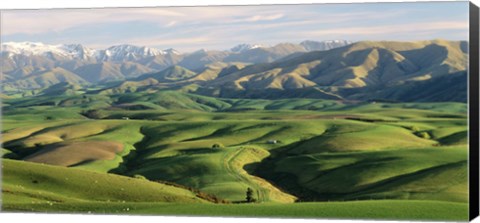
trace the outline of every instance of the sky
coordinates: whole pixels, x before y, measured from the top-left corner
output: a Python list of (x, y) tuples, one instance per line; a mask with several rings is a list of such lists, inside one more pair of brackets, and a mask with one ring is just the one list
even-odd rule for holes
[(162, 49), (173, 48), (182, 52), (188, 52), (200, 49), (225, 50), (241, 43), (272, 45), (285, 42), (298, 43), (304, 40), (314, 40), (318, 41), (337, 39), (354, 41), (369, 40), (375, 41), (382, 40), (411, 41), (433, 39), (468, 40), (468, 2), (421, 2), (415, 3), (336, 4), (282, 5), (189, 7), (127, 8), (88, 9), (8, 10), (1, 12), (1, 42), (40, 42), (48, 44), (68, 44), (77, 43), (96, 49), (103, 49), (113, 45), (126, 44), (153, 47)]

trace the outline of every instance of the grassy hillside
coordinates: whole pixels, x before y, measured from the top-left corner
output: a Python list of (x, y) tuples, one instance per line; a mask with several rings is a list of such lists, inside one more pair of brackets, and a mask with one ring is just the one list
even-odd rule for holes
[(12, 205), (5, 205), (6, 211), (17, 210), (45, 212), (92, 213), (153, 215), (151, 214), (170, 216), (219, 216), (273, 218), (297, 218), (308, 219), (312, 218), (337, 219), (372, 219), (383, 220), (387, 219), (398, 220), (424, 220), (429, 221), (433, 220), (444, 221), (467, 221), (468, 209), (468, 205), (463, 203), (449, 202), (385, 200), (381, 201), (328, 202), (319, 202), (287, 204), (245, 204), (225, 205), (195, 204), (149, 203), (129, 202), (120, 204), (99, 202), (93, 203), (71, 203), (60, 206), (53, 209), (47, 204), (26, 204), (22, 206)]
[[(43, 91), (45, 95), (41, 95), (34, 97), (26, 97), (22, 98), (12, 97), (4, 99), (3, 102), (9, 105), (4, 108), (5, 112), (22, 110), (26, 107), (43, 106), (53, 106), (54, 109), (60, 108), (69, 109), (81, 109), (86, 110), (91, 109), (102, 108), (102, 112), (111, 113), (138, 110), (155, 113), (155, 112), (171, 110), (189, 110), (223, 112), (227, 112), (256, 110), (260, 111), (267, 110), (293, 110), (301, 112), (305, 110), (310, 111), (335, 112), (345, 113), (345, 111), (361, 113), (364, 115), (369, 115), (371, 110), (376, 113), (383, 112), (382, 116), (391, 116), (397, 114), (397, 111), (391, 112), (394, 109), (409, 109), (409, 113), (422, 112), (458, 113), (466, 114), (467, 108), (466, 104), (454, 102), (410, 103), (366, 102), (354, 102), (335, 100), (309, 99), (307, 98), (290, 98), (273, 100), (265, 99), (240, 99), (208, 97), (195, 94), (169, 90), (145, 91), (136, 91), (155, 80), (147, 79), (139, 82), (132, 81), (123, 83), (107, 90), (101, 89), (92, 90), (85, 93), (77, 90), (78, 95), (73, 95), (63, 94), (53, 97), (47, 90)], [(52, 87), (52, 91), (57, 90)], [(60, 84), (59, 88), (63, 88)]]
[[(310, 217), (329, 217), (368, 216), (373, 217), (435, 219), (445, 216), (434, 214), (451, 204), (453, 213), (444, 219), (463, 219), (468, 198), (467, 183), (467, 106), (461, 103), (401, 103), (357, 102), (311, 99), (229, 99), (209, 97), (175, 91), (110, 94), (79, 93), (71, 95), (6, 98), (2, 127), (4, 167), (5, 210), (125, 212), (126, 208), (133, 213), (160, 213), (199, 214), (279, 216), (298, 216), (296, 211)], [(212, 205), (185, 205), (175, 211), (157, 202), (205, 202), (198, 198), (199, 191), (233, 203)], [(253, 196), (259, 203), (244, 204), (247, 188), (253, 189)], [(404, 211), (384, 213), (395, 208), (400, 208)], [(415, 207), (422, 211), (405, 211)], [(96, 177), (99, 185), (93, 189)], [(125, 203), (118, 198), (126, 196)], [(366, 208), (376, 208), (365, 213)]]
[[(468, 201), (468, 178), (466, 170), (467, 161), (466, 156), (467, 151), (465, 147), (447, 147), (445, 148), (430, 148), (409, 150), (377, 151), (353, 153), (306, 153), (299, 155), (288, 155), (282, 158), (278, 157), (263, 164), (259, 169), (261, 176), (271, 180), (281, 187), (305, 200), (326, 200), (387, 199), (446, 200), (464, 202)], [(274, 169), (273, 173), (265, 169)]]
[(284, 204), (209, 204), (205, 201), (198, 198), (190, 191), (145, 180), (125, 177), (111, 174), (104, 174), (87, 171), (2, 159), (4, 178), (2, 184), (3, 210), (7, 211), (40, 212), (97, 213), (120, 214), (145, 214), (211, 216), (237, 216), (270, 217), (332, 218), (342, 219), (355, 218), (369, 219), (448, 220), (463, 221), (467, 219), (468, 207), (467, 203), (427, 201), (411, 201), (389, 200), (342, 202), (327, 202)]
[(42, 95), (49, 96), (68, 95), (73, 95), (83, 93), (81, 90), (83, 88), (77, 84), (73, 83), (65, 82), (60, 82), (60, 83), (52, 85), (47, 88), (43, 89), (40, 93)]
[(26, 160), (63, 166), (80, 166), (84, 168), (103, 172), (107, 172), (115, 168), (124, 161), (122, 157), (128, 154), (131, 150), (135, 149), (133, 145), (142, 139), (143, 135), (138, 133), (139, 125), (122, 125), (122, 122), (116, 121), (104, 121), (100, 122), (88, 120), (74, 120), (67, 122), (57, 122), (56, 125), (47, 127), (41, 126), (33, 128), (17, 128), (9, 131), (5, 134), (4, 143), (5, 147)]
[(167, 202), (190, 203), (204, 203), (205, 201), (199, 198), (192, 192), (184, 189), (153, 182), (142, 179), (131, 178), (112, 174), (98, 173), (83, 170), (18, 161), (3, 159), (2, 162), (3, 171), (2, 188), (3, 205), (7, 210), (9, 206), (38, 205), (42, 204), (51, 206), (51, 208), (71, 203), (81, 203), (86, 204), (98, 202), (105, 202), (115, 204), (121, 204), (127, 202)]

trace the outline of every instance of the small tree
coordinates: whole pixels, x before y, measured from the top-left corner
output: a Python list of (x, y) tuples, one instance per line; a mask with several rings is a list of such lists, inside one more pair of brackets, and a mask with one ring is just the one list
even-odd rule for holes
[(253, 190), (249, 187), (248, 186), (246, 193), (246, 202), (251, 203), (256, 201), (253, 197)]
[(419, 137), (426, 139), (430, 139), (431, 138), (429, 134), (427, 133), (429, 132), (418, 132), (415, 134)]
[(135, 174), (133, 177), (137, 179), (147, 180), (147, 178), (142, 175), (138, 174)]
[(216, 143), (212, 145), (212, 149), (219, 149), (223, 146), (221, 144), (217, 143)]
[(421, 130), (416, 126), (410, 126), (409, 129), (414, 132), (417, 132)]
[(82, 116), (83, 115), (91, 119), (101, 119), (102, 117), (102, 115), (100, 111), (98, 110), (92, 109), (85, 112), (82, 112)]

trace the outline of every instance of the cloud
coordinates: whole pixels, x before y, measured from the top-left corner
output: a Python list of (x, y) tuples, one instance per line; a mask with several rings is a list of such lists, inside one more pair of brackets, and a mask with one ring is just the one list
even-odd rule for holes
[(39, 41), (51, 43), (81, 43), (89, 46), (104, 47), (114, 44), (128, 43), (140, 45), (180, 48), (180, 50), (211, 47), (215, 49), (230, 47), (239, 43), (259, 43), (271, 45), (281, 42), (296, 42), (307, 39), (317, 40), (330, 39), (338, 39), (361, 40), (377, 38), (389, 39), (402, 38), (461, 38), (468, 29), (466, 20), (468, 4), (451, 3), (437, 4), (349, 4), (242, 6), (180, 7), (138, 8), (39, 10), (2, 11), (2, 39), (10, 41)]
[(352, 27), (338, 28), (325, 29), (314, 31), (309, 31), (303, 34), (306, 35), (319, 36), (328, 34), (343, 35), (354, 35), (369, 36), (381, 34), (400, 34), (420, 32), (430, 31), (451, 30), (468, 30), (468, 21), (459, 21), (455, 22), (447, 21), (445, 22), (434, 22), (414, 23), (395, 25), (369, 26)]
[(126, 22), (137, 21), (154, 21), (159, 23), (188, 16), (186, 14), (176, 10), (169, 10), (161, 8), (131, 8), (133, 9), (120, 8), (116, 9), (67, 9), (45, 10), (30, 10), (8, 11), (2, 12), (2, 35), (8, 35), (17, 33), (32, 34), (46, 32), (60, 32), (64, 30), (80, 26), (90, 25), (95, 25), (101, 23)]
[(103, 39), (99, 41), (89, 42), (84, 43), (85, 46), (97, 49), (104, 49), (113, 45), (129, 44), (141, 46), (153, 47), (161, 49), (173, 48), (180, 51), (187, 52), (193, 51), (202, 48), (209, 47), (207, 48), (214, 47), (219, 44), (218, 43), (215, 38), (208, 36), (201, 36), (179, 37), (168, 37), (164, 35), (158, 35), (160, 36), (137, 37), (114, 40)]
[(2, 12), (2, 35), (8, 35), (18, 33), (30, 34), (51, 31), (59, 32), (63, 30), (78, 26), (90, 24), (136, 21), (156, 21), (160, 23), (168, 23), (172, 21), (202, 21), (209, 20), (226, 21), (219, 18), (231, 15), (245, 15), (243, 10), (236, 11), (231, 9), (220, 9), (217, 7), (178, 7), (176, 8), (165, 7), (161, 8), (125, 8), (103, 9), (65, 9), (43, 10), (14, 10)]
[(176, 25), (177, 23), (177, 21), (171, 21), (164, 26), (166, 27), (172, 27)]
[(270, 21), (279, 19), (284, 17), (286, 15), (278, 13), (280, 14), (264, 15), (255, 15), (247, 18), (242, 21), (252, 22), (265, 21)]

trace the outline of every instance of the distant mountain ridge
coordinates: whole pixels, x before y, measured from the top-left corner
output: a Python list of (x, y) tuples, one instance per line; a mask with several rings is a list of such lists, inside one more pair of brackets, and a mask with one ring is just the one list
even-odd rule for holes
[(372, 100), (401, 101), (448, 101), (465, 102), (467, 89), (467, 74), (466, 70), (468, 58), (466, 51), (467, 41), (457, 41), (433, 40), (414, 42), (374, 42), (364, 41), (326, 51), (315, 51), (295, 54), (279, 61), (249, 65), (235, 64), (219, 64), (193, 74), (185, 68), (177, 65), (168, 69), (168, 74), (175, 77), (183, 77), (172, 81), (163, 80), (157, 77), (164, 77), (164, 73), (145, 75), (140, 76), (138, 80), (155, 77), (160, 83), (150, 86), (154, 88), (183, 89), (189, 92), (209, 96), (227, 98), (263, 98), (267, 99), (286, 98), (316, 98), (336, 100), (368, 101)]
[[(80, 44), (62, 44), (52, 45), (30, 42), (8, 42), (1, 45), (0, 61), (2, 62), (2, 80), (8, 83), (9, 87), (22, 89), (31, 87), (42, 88), (58, 83), (56, 79), (43, 80), (41, 76), (35, 78), (31, 76), (41, 72), (61, 68), (76, 75), (92, 84), (108, 81), (123, 80), (136, 77), (145, 73), (158, 72), (174, 65), (179, 65), (188, 69), (198, 71), (205, 69), (207, 65), (215, 63), (245, 63), (249, 64), (268, 63), (291, 54), (308, 51), (301, 44), (283, 43), (272, 46), (265, 46), (257, 44), (241, 44), (229, 50), (221, 51), (203, 49), (190, 53), (183, 53), (171, 48), (163, 50), (155, 48), (127, 44), (112, 46), (102, 50), (91, 49)], [(22, 79), (29, 79), (27, 84), (16, 84), (26, 82)]]
[(240, 44), (236, 46), (231, 48), (230, 51), (233, 52), (240, 53), (249, 50), (262, 47), (266, 47), (260, 44), (247, 44), (243, 43), (245, 44)]
[[(155, 48), (143, 46), (137, 46), (129, 44), (116, 45), (103, 49), (98, 50), (86, 47), (80, 44), (61, 44), (51, 45), (38, 42), (7, 42), (1, 44), (1, 50), (2, 56), (12, 56), (16, 55), (31, 56), (45, 56), (50, 58), (73, 59), (94, 59), (98, 61), (133, 61), (148, 57), (154, 57), (160, 55), (174, 54), (179, 55), (183, 53), (171, 48), (163, 50)], [(326, 50), (351, 44), (352, 42), (344, 40), (314, 41), (307, 40), (295, 45), (302, 46), (305, 51)], [(226, 52), (239, 53), (258, 48), (272, 48), (283, 44), (282, 43), (275, 46), (268, 46), (260, 44), (248, 44), (244, 43), (231, 48), (230, 50), (225, 50)], [(185, 55), (192, 54), (190, 53), (185, 53)]]
[(7, 42), (2, 44), (2, 54), (6, 54), (9, 56), (20, 54), (26, 56), (45, 56), (51, 58), (57, 57), (65, 59), (86, 59), (84, 60), (94, 59), (98, 61), (132, 61), (137, 60), (143, 57), (149, 57), (168, 54), (180, 54), (179, 52), (173, 49), (162, 50), (141, 46), (142, 47), (127, 44), (112, 46), (103, 50), (97, 50), (85, 47), (80, 44), (66, 44), (50, 45), (41, 43), (29, 42)]
[(352, 44), (353, 42), (346, 40), (331, 40), (323, 41), (319, 42), (319, 41), (306, 40), (299, 43), (308, 51), (323, 51), (332, 49)]
[[(145, 48), (126, 45), (118, 48), (110, 48), (111, 52), (129, 52), (124, 54), (117, 53), (121, 58), (110, 57), (110, 61), (85, 60), (81, 59), (63, 60), (68, 54), (83, 58), (93, 53), (80, 46), (62, 46), (67, 52), (48, 59), (39, 49), (37, 55), (24, 53), (6, 57), (3, 53), (3, 85), (7, 90), (20, 89), (41, 89), (63, 82), (67, 82), (77, 85), (93, 85), (107, 86), (98, 91), (104, 94), (115, 94), (148, 90), (154, 92), (163, 89), (177, 90), (209, 96), (228, 98), (319, 98), (333, 100), (367, 101), (372, 100), (403, 101), (466, 101), (466, 80), (466, 70), (468, 58), (466, 41), (429, 40), (412, 42), (378, 41), (363, 41), (350, 44), (346, 41), (313, 42), (305, 41), (299, 44), (283, 43), (272, 46), (241, 44), (229, 51), (199, 50), (189, 54), (165, 53)], [(82, 53), (72, 53), (70, 49), (79, 49)], [(332, 47), (332, 49), (309, 51), (305, 49), (326, 49)], [(142, 58), (137, 55), (151, 55)], [(114, 81), (118, 84), (106, 84)]]

